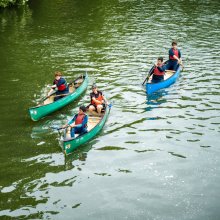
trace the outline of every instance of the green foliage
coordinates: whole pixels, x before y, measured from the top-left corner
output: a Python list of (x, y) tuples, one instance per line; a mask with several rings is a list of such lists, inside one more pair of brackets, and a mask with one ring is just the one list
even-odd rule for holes
[(23, 5), (29, 0), (0, 0), (0, 7), (4, 7), (4, 8), (9, 6), (18, 5)]

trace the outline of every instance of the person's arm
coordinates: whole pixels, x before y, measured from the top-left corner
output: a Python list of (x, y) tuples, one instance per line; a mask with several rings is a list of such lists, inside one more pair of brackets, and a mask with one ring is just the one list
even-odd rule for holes
[(103, 99), (104, 103), (103, 101), (104, 104), (108, 105), (107, 99), (106, 99), (104, 95), (103, 94)]
[(58, 82), (57, 87), (59, 87), (61, 85), (66, 83), (66, 82), (64, 78), (60, 78), (60, 80)]
[(178, 62), (179, 63), (182, 61), (175, 55), (173, 55), (174, 59), (176, 59)]
[(179, 56), (179, 61), (180, 59), (179, 64), (182, 65), (182, 57), (181, 59), (182, 54), (181, 56), (181, 52), (178, 48)]
[(91, 95), (91, 99), (98, 105), (103, 103), (102, 102), (96, 99), (94, 95)]
[(179, 48), (178, 50), (180, 58), (179, 56), (179, 59), (176, 55), (175, 56), (173, 51), (174, 50), (170, 49), (169, 54), (174, 57), (174, 60), (175, 58), (178, 62), (179, 64), (181, 61), (181, 54)]
[(55, 80), (53, 83), (53, 87), (52, 85), (51, 88), (49, 92), (48, 91), (48, 96), (50, 96), (54, 91), (55, 88), (56, 90), (57, 86), (55, 83)]
[(95, 97), (93, 97), (92, 100), (97, 104), (101, 104), (101, 103), (98, 99), (97, 101)]
[(163, 66), (159, 67), (160, 66), (157, 67), (160, 72), (164, 72), (166, 68), (164, 64)]
[(74, 123), (76, 119), (76, 114), (68, 123), (62, 126), (64, 128), (70, 126), (70, 127), (74, 127)]
[(88, 122), (88, 117), (86, 114), (83, 119), (83, 120), (82, 124), (73, 125), (75, 126), (73, 127), (81, 128), (85, 126)]
[(180, 60), (181, 58), (182, 54), (181, 56), (181, 52), (178, 48), (179, 56)]
[(107, 104), (107, 101), (105, 97), (101, 91), (102, 98), (103, 96), (102, 104)]

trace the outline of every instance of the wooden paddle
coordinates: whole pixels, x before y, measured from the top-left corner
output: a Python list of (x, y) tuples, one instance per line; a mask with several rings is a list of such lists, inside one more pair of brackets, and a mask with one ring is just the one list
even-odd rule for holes
[(182, 71), (184, 71), (184, 65), (182, 64), (182, 60), (181, 63), (178, 64), (182, 67)]
[(146, 78), (142, 84), (143, 86), (147, 80), (148, 80), (152, 73), (155, 67), (155, 65), (153, 65), (153, 66), (148, 73), (147, 77)]
[(51, 126), (50, 128), (58, 131), (59, 135), (62, 136), (61, 132), (59, 131), (67, 128), (71, 125), (68, 125), (64, 127), (59, 127)]
[(70, 125), (68, 125), (64, 127), (58, 127), (52, 126), (49, 128), (56, 130), (60, 130), (68, 128)]

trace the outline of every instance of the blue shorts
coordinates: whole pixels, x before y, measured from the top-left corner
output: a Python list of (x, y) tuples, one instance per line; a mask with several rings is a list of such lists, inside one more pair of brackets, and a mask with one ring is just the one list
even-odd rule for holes
[(153, 83), (157, 83), (163, 81), (164, 81), (164, 76), (162, 75), (163, 76), (153, 75), (151, 83), (152, 82)]
[(176, 71), (178, 66), (178, 61), (174, 60), (169, 60), (165, 68), (167, 70), (172, 70)]

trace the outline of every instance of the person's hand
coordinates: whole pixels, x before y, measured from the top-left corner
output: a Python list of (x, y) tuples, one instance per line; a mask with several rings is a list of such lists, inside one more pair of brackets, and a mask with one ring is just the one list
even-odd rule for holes
[(69, 125), (67, 124), (66, 124), (61, 127), (64, 128), (65, 128)]
[(72, 128), (76, 127), (75, 126), (75, 124), (70, 124), (69, 126)]
[(158, 63), (153, 64), (155, 65), (155, 67), (159, 66), (156, 64)]

